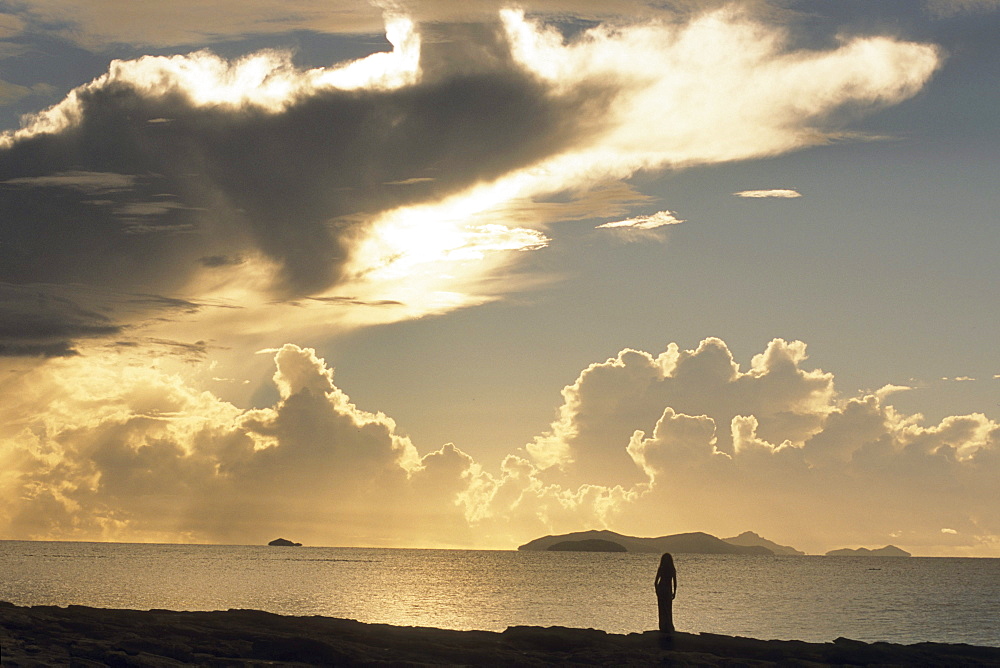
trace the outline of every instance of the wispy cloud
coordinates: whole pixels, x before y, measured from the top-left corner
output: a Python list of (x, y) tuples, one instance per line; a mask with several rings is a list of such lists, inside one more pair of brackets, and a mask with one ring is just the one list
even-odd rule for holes
[(765, 189), (763, 190), (749, 190), (732, 193), (736, 196), (743, 198), (797, 198), (802, 196), (798, 191), (790, 189)]
[(652, 214), (639, 216), (618, 221), (608, 222), (597, 226), (596, 229), (618, 229), (651, 230), (665, 226), (679, 224), (685, 221), (678, 219), (673, 212), (664, 210)]
[(925, 0), (925, 3), (930, 12), (938, 16), (947, 17), (959, 14), (966, 14), (983, 13), (993, 11), (1000, 9), (1000, 0)]
[(201, 43), (208, 39), (231, 38), (282, 30), (309, 30), (331, 32), (377, 32), (381, 25), (382, 13), (374, 3), (361, 3), (348, 0), (330, 0), (319, 5), (307, 0), (219, 0), (210, 4), (194, 0), (175, 0), (170, 3), (139, 3), (125, 13), (114, 3), (79, 0), (36, 0), (29, 3), (20, 3), (9, 9), (10, 15), (0, 13), (0, 35), (13, 34), (24, 28), (52, 33), (64, 39), (89, 48), (106, 48), (114, 43), (147, 46), (170, 46)]
[(1, 183), (8, 185), (29, 188), (70, 189), (91, 194), (104, 194), (131, 190), (135, 187), (137, 179), (134, 175), (105, 172), (99, 172), (75, 170), (69, 170), (41, 176), (29, 176), (10, 178)]
[(677, 217), (673, 212), (664, 210), (655, 213), (601, 224), (594, 229), (605, 229), (615, 234), (626, 241), (656, 240), (661, 241), (665, 239), (664, 228), (685, 222)]
[[(51, 85), (41, 83), (30, 86), (23, 86), (0, 80), (0, 106), (12, 104), (24, 98), (34, 95), (46, 95), (52, 93), (54, 89)], [(2, 26), (0, 26), (0, 37), (2, 37)]]

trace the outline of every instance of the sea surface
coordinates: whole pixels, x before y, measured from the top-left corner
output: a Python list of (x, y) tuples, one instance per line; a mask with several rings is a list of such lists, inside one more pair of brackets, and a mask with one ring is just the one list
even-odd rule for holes
[[(657, 554), (488, 551), (0, 541), (0, 599), (20, 605), (83, 605), (108, 608), (198, 610), (249, 608), (289, 615), (324, 615), (368, 622), (459, 629), (502, 630), (511, 625), (563, 626), (600, 629), (616, 633), (640, 632), (656, 628), (656, 606), (653, 581), (658, 563)], [(844, 637), (865, 641), (912, 643), (927, 641), (1000, 646), (1000, 559), (697, 555), (675, 554), (679, 585), (674, 607), (675, 626), (681, 631), (822, 642)]]

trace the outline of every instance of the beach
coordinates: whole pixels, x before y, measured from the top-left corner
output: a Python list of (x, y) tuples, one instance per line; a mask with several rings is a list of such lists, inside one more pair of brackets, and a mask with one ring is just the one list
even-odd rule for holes
[(854, 665), (1000, 666), (1000, 648), (958, 644), (924, 643), (911, 644), (867, 643), (840, 638), (827, 643), (770, 640), (681, 632), (669, 637), (654, 631), (615, 635), (598, 630), (560, 627), (512, 626), (501, 632), (452, 630), (372, 624), (321, 616), (286, 616), (253, 610), (198, 612), (105, 609), (80, 606), (19, 606), (0, 601), (0, 643), (3, 666), (169, 666), (191, 664), (211, 666), (354, 665), (493, 665), (534, 666), (554, 664), (605, 665), (641, 665), (660, 664), (689, 666)]

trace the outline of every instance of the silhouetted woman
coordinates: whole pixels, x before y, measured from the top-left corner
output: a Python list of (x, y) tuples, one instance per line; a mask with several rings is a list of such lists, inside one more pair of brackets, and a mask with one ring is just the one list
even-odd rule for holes
[(672, 602), (676, 595), (677, 584), (676, 569), (670, 553), (664, 553), (661, 558), (658, 570), (655, 577), (654, 586), (656, 592), (658, 605), (659, 631), (666, 633), (673, 633), (674, 629), (672, 618)]

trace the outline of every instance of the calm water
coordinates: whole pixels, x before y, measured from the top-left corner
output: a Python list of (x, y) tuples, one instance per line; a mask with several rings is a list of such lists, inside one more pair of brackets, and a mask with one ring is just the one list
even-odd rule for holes
[[(180, 545), (0, 541), (0, 599), (21, 605), (51, 604), (146, 609), (202, 610), (252, 608), (284, 614), (336, 616), (370, 622), (462, 629), (502, 630), (511, 625), (591, 627), (618, 633), (639, 632), (656, 627), (655, 597), (652, 585), (659, 555), (541, 552)], [(806, 641), (829, 641), (841, 636), (868, 641), (882, 640), (907, 643), (931, 641), (1000, 646), (1000, 559), (809, 557), (765, 557), (676, 554), (679, 584), (674, 616), (678, 630)]]

